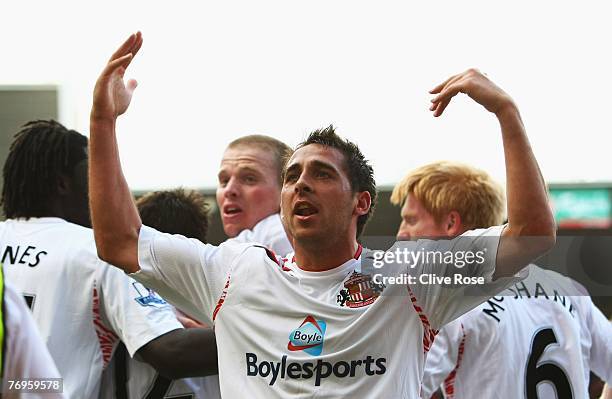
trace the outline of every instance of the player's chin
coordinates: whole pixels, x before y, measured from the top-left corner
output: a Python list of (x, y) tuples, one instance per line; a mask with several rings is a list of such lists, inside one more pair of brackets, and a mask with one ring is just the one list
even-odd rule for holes
[(229, 237), (232, 238), (238, 235), (241, 231), (245, 229), (246, 228), (242, 225), (244, 224), (229, 223), (225, 222), (223, 226), (225, 234)]
[(318, 225), (313, 223), (308, 225), (293, 225), (291, 233), (292, 237), (298, 241), (309, 241), (322, 239), (326, 239), (326, 232)]

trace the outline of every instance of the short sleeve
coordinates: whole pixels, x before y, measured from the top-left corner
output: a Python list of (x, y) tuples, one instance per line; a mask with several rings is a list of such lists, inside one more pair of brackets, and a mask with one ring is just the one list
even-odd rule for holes
[(455, 320), (442, 328), (436, 337), (427, 355), (424, 368), (421, 396), (428, 399), (440, 388), (442, 387), (445, 381), (457, 366), (459, 353), (459, 348), (464, 340), (465, 334), (460, 320)]
[(388, 252), (398, 254), (401, 267), (399, 271), (411, 276), (411, 282), (407, 288), (421, 307), (431, 326), (436, 330), (482, 303), (509, 286), (527, 277), (527, 267), (512, 277), (493, 279), (500, 237), (504, 226), (496, 226), (486, 229), (469, 231), (451, 240), (421, 240), (396, 243)]
[(166, 303), (157, 293), (131, 278), (117, 268), (105, 264), (100, 266), (101, 273), (97, 282), (100, 289), (100, 300), (104, 319), (125, 345), (130, 355), (134, 356), (137, 350), (154, 339), (173, 330), (183, 328), (177, 319), (171, 306)]
[(233, 265), (242, 253), (251, 245), (234, 243), (224, 243), (219, 246), (204, 244), (198, 240), (160, 232), (147, 226), (142, 226), (139, 234), (138, 254), (140, 270), (130, 275), (136, 280), (148, 287), (153, 289), (166, 300), (190, 316), (208, 324), (212, 324), (212, 314), (227, 282)]

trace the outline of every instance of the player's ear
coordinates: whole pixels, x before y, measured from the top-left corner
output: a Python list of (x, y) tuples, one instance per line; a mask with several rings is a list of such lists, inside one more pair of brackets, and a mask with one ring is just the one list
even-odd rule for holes
[(444, 227), (446, 231), (447, 237), (454, 237), (463, 233), (463, 225), (461, 217), (458, 212), (453, 210), (449, 212), (444, 223)]
[(356, 199), (357, 199), (355, 207), (354, 213), (359, 216), (367, 214), (369, 212), (371, 205), (371, 196), (368, 191), (364, 191), (356, 193)]

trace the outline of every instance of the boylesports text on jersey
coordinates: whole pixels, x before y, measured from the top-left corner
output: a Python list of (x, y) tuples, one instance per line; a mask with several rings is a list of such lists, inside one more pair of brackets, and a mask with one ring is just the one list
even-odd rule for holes
[(298, 361), (287, 362), (287, 355), (283, 355), (280, 361), (275, 361), (259, 360), (255, 353), (246, 353), (246, 371), (248, 377), (254, 377), (269, 378), (269, 385), (272, 386), (280, 379), (301, 379), (308, 380), (314, 378), (314, 385), (320, 387), (322, 380), (330, 377), (343, 378), (354, 377), (360, 375), (372, 376), (385, 374), (386, 370), (386, 357), (375, 358), (369, 355), (362, 359), (354, 360), (343, 360), (333, 363), (319, 359), (315, 361), (297, 362)]
[[(340, 361), (333, 363), (320, 359), (302, 362), (287, 362), (288, 355), (283, 355), (280, 361), (272, 361), (262, 360), (258, 362), (258, 356), (253, 353), (246, 353), (247, 377), (257, 377), (270, 378), (269, 385), (273, 386), (279, 378), (300, 379), (314, 379), (314, 386), (320, 386), (322, 380), (332, 376), (337, 378), (354, 377), (358, 374), (370, 376), (384, 374), (386, 370), (386, 358), (374, 358), (368, 354), (364, 359), (345, 361)], [(311, 315), (307, 315), (300, 325), (290, 333), (287, 348), (291, 352), (302, 351), (312, 356), (317, 356), (322, 353), (326, 328), (326, 322)]]

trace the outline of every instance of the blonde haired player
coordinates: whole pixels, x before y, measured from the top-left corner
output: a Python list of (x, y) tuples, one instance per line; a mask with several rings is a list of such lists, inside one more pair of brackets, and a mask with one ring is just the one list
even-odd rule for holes
[[(577, 283), (557, 273), (530, 264), (530, 275), (526, 280), (515, 284), (443, 328), (435, 339), (426, 361), (423, 383), (422, 397), (428, 399), (441, 386), (446, 398), (567, 398), (588, 397), (588, 381), (590, 369), (609, 383), (612, 377), (612, 327)], [(401, 213), (402, 221), (397, 235), (399, 239), (411, 239), (417, 237), (451, 237), (461, 234), (466, 230), (503, 222), (504, 215), (504, 200), (502, 188), (485, 172), (466, 165), (450, 162), (436, 162), (413, 170), (396, 185), (391, 196), (392, 203), (402, 206)]]
[[(402, 239), (420, 235), (425, 229), (437, 236), (454, 236), (460, 234), (460, 230), (470, 230), (484, 226), (499, 225), (503, 223), (505, 215), (505, 200), (502, 187), (491, 179), (485, 172), (460, 163), (443, 161), (422, 166), (412, 171), (394, 187), (390, 200), (394, 205), (402, 205), (402, 221), (397, 236)], [(438, 226), (442, 229), (430, 230), (431, 226)]]

